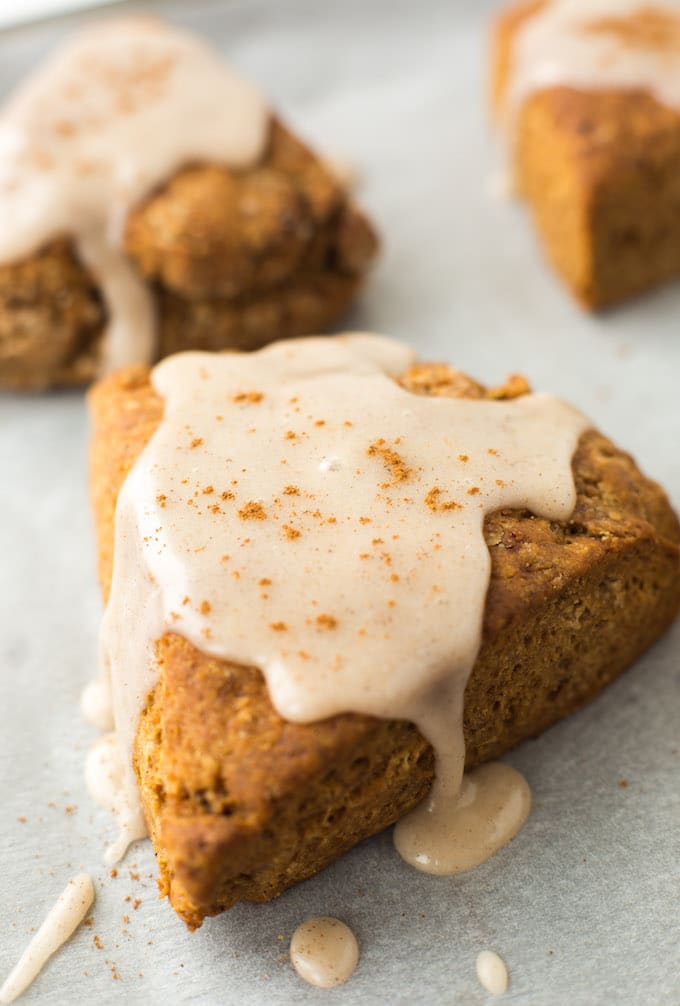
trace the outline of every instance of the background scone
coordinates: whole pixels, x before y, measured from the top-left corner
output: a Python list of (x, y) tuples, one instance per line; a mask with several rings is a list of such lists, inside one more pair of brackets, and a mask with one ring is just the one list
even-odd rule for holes
[[(81, 34), (12, 96), (0, 115), (0, 133), (20, 129), (28, 154), (3, 160), (0, 194), (4, 230), (0, 240), (0, 387), (22, 389), (84, 383), (115, 366), (153, 360), (181, 348), (254, 349), (272, 339), (329, 329), (348, 308), (378, 251), (375, 231), (330, 169), (280, 122), (251, 87), (235, 78), (206, 45), (179, 30), (150, 19), (106, 22)], [(31, 220), (36, 186), (44, 205), (37, 221)], [(233, 104), (234, 138), (223, 106)], [(23, 203), (24, 214), (12, 217), (8, 208)], [(194, 87), (194, 111), (184, 97)], [(44, 101), (31, 104), (35, 89)], [(224, 150), (219, 133), (225, 127)]]
[(583, 306), (594, 309), (609, 306), (680, 274), (680, 227), (676, 221), (680, 192), (680, 98), (676, 84), (680, 70), (680, 17), (673, 7), (640, 4), (635, 10), (614, 0), (526, 0), (510, 7), (496, 19), (493, 33), (492, 86), (495, 114), (505, 128), (515, 186), (530, 207), (548, 258)]
[[(433, 782), (433, 751), (411, 724), (351, 714), (308, 725), (286, 722), (274, 711), (260, 671), (207, 657), (176, 633), (167, 633), (157, 642), (158, 680), (143, 711), (136, 738), (134, 761), (146, 816), (159, 863), (162, 889), (191, 928), (242, 899), (267, 900), (323, 867), (361, 839), (389, 825), (420, 801)], [(546, 521), (526, 512), (506, 511), (491, 515), (484, 528), (493, 566), (485, 610), (482, 648), (465, 693), (465, 732), (468, 766), (495, 757), (579, 707), (632, 662), (672, 622), (680, 603), (680, 527), (661, 488), (642, 476), (632, 460), (595, 431), (583, 434), (572, 462), (578, 501), (569, 522)], [(105, 597), (110, 592), (116, 500), (124, 479), (161, 420), (163, 407), (145, 369), (137, 368), (103, 381), (90, 394), (93, 415), (92, 490), (98, 535), (100, 576)], [(527, 390), (521, 381), (491, 392), (446, 366), (416, 367), (401, 378), (404, 387), (415, 394), (503, 398)]]

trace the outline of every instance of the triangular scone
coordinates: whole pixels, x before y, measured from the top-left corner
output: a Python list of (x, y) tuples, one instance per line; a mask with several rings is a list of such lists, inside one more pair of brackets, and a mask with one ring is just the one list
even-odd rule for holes
[[(261, 672), (205, 656), (179, 635), (168, 633), (157, 641), (158, 682), (147, 701), (138, 727), (134, 759), (143, 805), (159, 864), (161, 889), (190, 929), (242, 899), (265, 901), (324, 867), (360, 840), (390, 825), (424, 797), (433, 779), (433, 751), (411, 724), (351, 714), (308, 725), (285, 722), (273, 709)], [(495, 757), (580, 707), (637, 658), (669, 625), (680, 607), (680, 526), (662, 489), (642, 475), (631, 458), (594, 430), (582, 436), (572, 462), (578, 501), (569, 523), (548, 522), (521, 511), (497, 512), (486, 521), (485, 536), (493, 563), (486, 605), (482, 646), (465, 694), (465, 734), (468, 767)], [(95, 430), (92, 448), (92, 492), (97, 529), (100, 579), (105, 598), (110, 589), (116, 499), (124, 478), (161, 420), (162, 404), (144, 368), (134, 368), (99, 383), (89, 395)], [(507, 397), (526, 391), (520, 380), (492, 393), (450, 368), (419, 366), (403, 376), (402, 384), (415, 394)]]
[(377, 237), (335, 170), (288, 131), (256, 89), (236, 76), (207, 43), (159, 19), (131, 18), (90, 25), (63, 46), (19, 86), (0, 109), (3, 178), (0, 193), (0, 387), (21, 389), (83, 383), (125, 365), (149, 362), (180, 349), (254, 349), (274, 339), (328, 330), (349, 306), (377, 252)]
[[(494, 23), (491, 65), (493, 112), (506, 131), (507, 155), (515, 189), (529, 206), (547, 257), (577, 299), (587, 309), (605, 308), (680, 275), (680, 230), (676, 224), (677, 181), (680, 158), (680, 105), (677, 100), (680, 18), (676, 9), (640, 3), (638, 9), (616, 10), (616, 4), (571, 4), (569, 0), (522, 0), (503, 10)], [(545, 17), (552, 17), (559, 6), (562, 20), (572, 18), (568, 28), (556, 22), (547, 45), (543, 40), (522, 48), (523, 36)], [(672, 91), (675, 101), (664, 100)]]

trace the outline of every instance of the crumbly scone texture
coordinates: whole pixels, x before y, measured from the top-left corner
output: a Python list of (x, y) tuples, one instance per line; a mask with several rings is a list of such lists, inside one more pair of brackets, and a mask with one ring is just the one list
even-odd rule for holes
[[(433, 749), (411, 724), (350, 714), (307, 725), (286, 722), (273, 709), (261, 671), (207, 657), (176, 633), (166, 633), (157, 643), (158, 680), (142, 712), (133, 759), (159, 867), (161, 891), (191, 929), (240, 900), (266, 901), (321, 869), (359, 841), (391, 824), (425, 797), (434, 776)], [(497, 756), (582, 706), (638, 657), (668, 626), (680, 608), (680, 526), (661, 487), (643, 476), (631, 458), (596, 431), (582, 436), (573, 460), (578, 502), (569, 523), (550, 522), (525, 512), (505, 511), (489, 516), (484, 529), (493, 564), (484, 617), (483, 644), (466, 690), (464, 723), (468, 767)], [(111, 583), (116, 498), (124, 478), (162, 418), (162, 405), (144, 368), (134, 368), (99, 383), (89, 394), (94, 426), (91, 460), (91, 485), (98, 540), (99, 574), (105, 598)], [(489, 390), (447, 365), (419, 365), (402, 377), (403, 386), (417, 394), (504, 398), (527, 392), (526, 381), (514, 376), (503, 387)]]
[[(238, 173), (216, 165), (187, 166), (128, 216), (124, 240), (125, 252), (154, 292), (158, 322), (158, 358), (180, 350), (255, 349), (274, 339), (327, 331), (346, 313), (377, 253), (378, 241), (374, 229), (327, 166), (277, 120), (273, 119), (265, 155), (253, 169)], [(90, 382), (94, 377), (107, 315), (94, 276), (78, 258), (71, 241), (63, 236), (22, 262), (0, 265), (0, 388), (33, 389)]]
[[(512, 156), (515, 186), (529, 206), (546, 255), (579, 302), (588, 309), (605, 308), (680, 275), (680, 225), (677, 221), (677, 208), (680, 203), (680, 115), (643, 90), (581, 90), (565, 86), (552, 86), (533, 93), (519, 109)], [(497, 18), (493, 31), (492, 98), (497, 114), (500, 110), (512, 71), (514, 38), (524, 23), (546, 6), (546, 0), (531, 0), (512, 6)], [(643, 32), (648, 40), (655, 25), (648, 25), (649, 11), (643, 4), (626, 31), (619, 25), (622, 46), (636, 44), (634, 32)], [(593, 22), (603, 30), (613, 30), (610, 22)]]

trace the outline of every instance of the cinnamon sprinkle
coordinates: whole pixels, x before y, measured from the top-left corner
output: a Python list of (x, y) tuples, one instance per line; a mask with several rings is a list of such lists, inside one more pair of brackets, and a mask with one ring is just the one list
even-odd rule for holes
[(622, 44), (632, 49), (645, 49), (660, 52), (677, 52), (680, 48), (680, 20), (674, 12), (665, 11), (652, 5), (645, 5), (641, 0), (640, 7), (626, 17), (609, 16), (586, 23), (582, 26), (585, 32), (615, 35)]
[(316, 617), (316, 621), (320, 628), (332, 630), (336, 628), (338, 623), (337, 619), (332, 615), (323, 612)]
[[(380, 438), (367, 447), (366, 454), (369, 456), (379, 456), (390, 473), (394, 482), (400, 482), (407, 481), (413, 473), (413, 469), (408, 465), (399, 454), (387, 445), (384, 438)], [(388, 487), (383, 484), (383, 488)]]
[(427, 507), (433, 512), (443, 512), (462, 509), (461, 504), (451, 500), (440, 500), (442, 489), (434, 485), (425, 496), (424, 501)]
[(267, 516), (266, 512), (262, 504), (256, 501), (248, 501), (238, 512), (239, 518), (243, 520), (265, 520)]
[(264, 396), (263, 393), (256, 391), (244, 391), (235, 394), (232, 398), (232, 401), (236, 403), (240, 403), (244, 402), (256, 404), (263, 400)]

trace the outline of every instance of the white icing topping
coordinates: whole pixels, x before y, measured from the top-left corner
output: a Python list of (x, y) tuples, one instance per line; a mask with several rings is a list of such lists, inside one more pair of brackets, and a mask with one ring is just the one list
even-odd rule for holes
[(110, 681), (108, 677), (101, 675), (89, 682), (81, 694), (80, 709), (83, 716), (87, 721), (102, 731), (113, 731), (114, 725)]
[(479, 981), (486, 990), (493, 995), (502, 996), (508, 989), (508, 972), (505, 964), (498, 954), (487, 950), (479, 953), (476, 960), (476, 970)]
[[(464, 688), (479, 647), (490, 560), (482, 532), (485, 515), (501, 508), (527, 508), (550, 519), (567, 519), (576, 499), (569, 459), (588, 421), (573, 409), (548, 395), (527, 395), (512, 401), (480, 401), (413, 395), (388, 377), (405, 371), (414, 358), (408, 347), (373, 335), (283, 341), (251, 355), (182, 354), (162, 362), (153, 372), (153, 385), (166, 402), (163, 420), (129, 475), (118, 498), (113, 582), (102, 631), (102, 650), (110, 664), (116, 725), (127, 762), (128, 800), (140, 806), (129, 757), (143, 701), (154, 684), (154, 642), (167, 631), (178, 632), (206, 653), (263, 670), (274, 707), (289, 720), (309, 723), (347, 710), (413, 721), (436, 749), (437, 779), (429, 802), (398, 831), (400, 849), (421, 868), (442, 868), (441, 824), (460, 788), (464, 762), (462, 722)], [(493, 807), (507, 812), (505, 838), (517, 831), (529, 800), (497, 799), (498, 770), (474, 777), (460, 801), (462, 829), (473, 820), (492, 830), (499, 823)], [(473, 810), (465, 809), (469, 794), (479, 793)], [(512, 769), (503, 775), (519, 793)], [(491, 854), (499, 843), (482, 836)]]
[[(523, 23), (512, 42), (511, 74), (505, 102), (508, 124), (514, 125), (518, 109), (531, 93), (559, 84), (580, 89), (646, 89), (660, 101), (676, 109), (680, 108), (680, 5), (669, 3), (647, 3), (642, 0), (551, 0), (544, 8)], [(647, 19), (648, 30), (639, 27), (641, 18)]]
[(0, 989), (0, 1003), (12, 1003), (33, 982), (51, 955), (55, 953), (72, 934), (86, 915), (95, 898), (92, 880), (88, 874), (82, 873), (73, 878), (62, 893), (31, 940), (15, 967)]
[(101, 737), (92, 747), (88, 753), (85, 766), (85, 779), (89, 793), (96, 802), (113, 814), (119, 824), (119, 835), (113, 844), (106, 850), (105, 861), (111, 865), (122, 859), (131, 843), (146, 836), (147, 832), (143, 818), (139, 815), (137, 801), (130, 802), (130, 787), (126, 785), (126, 760), (120, 748), (117, 733), (111, 732)]
[(330, 917), (310, 918), (298, 926), (291, 940), (290, 947), (290, 956), (292, 964), (299, 975), (311, 985), (322, 988), (332, 988), (347, 981), (355, 971), (358, 962), (359, 952), (356, 937), (350, 928), (340, 920)]
[(57, 236), (73, 236), (79, 254), (98, 280), (110, 317), (102, 366), (108, 369), (152, 358), (154, 349), (154, 310), (149, 290), (120, 250), (125, 221), (130, 210), (187, 163), (214, 162), (243, 170), (261, 157), (268, 131), (269, 111), (262, 97), (252, 86), (236, 77), (206, 44), (186, 33), (149, 17), (101, 22), (80, 33), (16, 91), (0, 113), (0, 262), (10, 262), (29, 255)]

